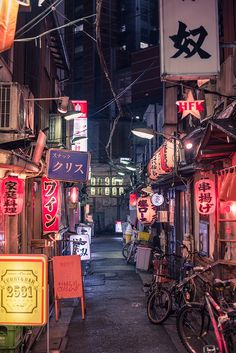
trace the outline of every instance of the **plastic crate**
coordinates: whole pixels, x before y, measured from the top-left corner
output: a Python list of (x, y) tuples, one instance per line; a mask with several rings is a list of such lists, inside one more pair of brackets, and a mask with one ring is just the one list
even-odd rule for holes
[(152, 249), (151, 248), (138, 246), (137, 250), (136, 267), (137, 269), (147, 271), (149, 268), (151, 260), (151, 253)]
[(138, 232), (138, 240), (147, 241), (149, 241), (150, 237), (150, 234), (147, 232)]
[(8, 349), (8, 353), (9, 351), (9, 349), (16, 349), (16, 348), (22, 340), (23, 338), (23, 327), (21, 326), (0, 326), (0, 352), (2, 352), (2, 349)]

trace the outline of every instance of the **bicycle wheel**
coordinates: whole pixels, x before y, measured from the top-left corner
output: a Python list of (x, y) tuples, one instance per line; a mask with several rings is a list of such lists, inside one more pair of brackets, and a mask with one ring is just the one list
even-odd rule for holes
[(177, 326), (177, 331), (182, 343), (185, 347), (189, 353), (198, 353), (203, 352), (203, 348), (207, 345), (211, 346), (215, 346), (217, 352), (218, 346), (217, 341), (215, 337), (214, 330), (208, 313), (204, 305), (197, 303), (191, 303), (183, 306), (178, 313), (176, 322)]
[(156, 324), (160, 324), (164, 322), (168, 317), (171, 311), (172, 305), (172, 301), (170, 292), (167, 289), (163, 288), (157, 288), (149, 295), (147, 303), (147, 316), (151, 323)]
[(127, 259), (129, 251), (129, 248), (131, 244), (131, 242), (129, 242), (123, 246), (122, 250), (122, 254), (125, 259)]
[(136, 257), (137, 247), (135, 243), (133, 243), (133, 245), (132, 243), (128, 249), (127, 259), (125, 260), (127, 260), (127, 264), (131, 264), (134, 265), (136, 261)]

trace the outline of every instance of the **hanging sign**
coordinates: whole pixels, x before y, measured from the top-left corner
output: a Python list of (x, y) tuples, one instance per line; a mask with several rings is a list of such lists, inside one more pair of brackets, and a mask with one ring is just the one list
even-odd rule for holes
[(90, 163), (90, 153), (86, 152), (73, 151), (69, 150), (54, 149), (50, 149), (47, 156), (48, 160), (48, 174), (48, 178), (56, 180), (68, 181), (75, 182), (85, 182), (88, 180), (88, 176)]
[(161, 77), (176, 80), (194, 80), (208, 78), (219, 74), (220, 69), (219, 58), (219, 40), (218, 17), (218, 4), (217, 0), (200, 0), (194, 1), (172, 0), (160, 0), (160, 33), (161, 73)]
[(215, 185), (214, 181), (208, 178), (203, 178), (195, 182), (195, 188), (196, 206), (199, 213), (202, 214), (207, 215), (212, 213), (215, 211), (216, 203)]
[(156, 207), (152, 204), (150, 196), (146, 196), (148, 197), (142, 197), (138, 198), (137, 203), (137, 217), (138, 219), (142, 224), (149, 225), (153, 224), (156, 220)]
[(159, 206), (163, 204), (164, 202), (164, 198), (162, 194), (154, 193), (151, 197), (151, 201), (154, 206)]
[(43, 231), (44, 233), (53, 232), (58, 232), (59, 230), (59, 183), (57, 180), (53, 180), (46, 178), (48, 177), (43, 177), (42, 180), (42, 213)]
[(24, 199), (24, 182), (23, 180), (16, 177), (10, 176), (5, 178), (0, 182), (1, 200), (0, 205), (1, 203), (0, 209), (2, 213), (6, 215), (13, 216), (18, 214), (22, 212)]
[(8, 255), (2, 254), (0, 258), (0, 325), (20, 325), (41, 326), (46, 324), (48, 320), (48, 310), (47, 306), (48, 300), (48, 285), (47, 276), (48, 270), (47, 257), (44, 255)]

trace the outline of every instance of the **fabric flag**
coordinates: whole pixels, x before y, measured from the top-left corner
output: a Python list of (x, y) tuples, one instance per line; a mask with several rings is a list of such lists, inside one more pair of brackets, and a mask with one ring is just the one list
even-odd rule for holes
[(0, 0), (0, 53), (9, 49), (13, 44), (15, 33), (17, 17), (18, 14), (19, 4), (16, 0)]

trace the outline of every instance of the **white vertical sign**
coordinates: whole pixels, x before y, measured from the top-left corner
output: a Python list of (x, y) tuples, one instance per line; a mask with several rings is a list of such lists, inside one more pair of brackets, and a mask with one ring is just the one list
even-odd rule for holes
[(219, 58), (218, 14), (217, 0), (160, 0), (160, 19), (161, 61), (161, 74), (162, 78), (166, 78), (178, 80), (192, 80), (211, 77), (219, 74), (220, 69)]

